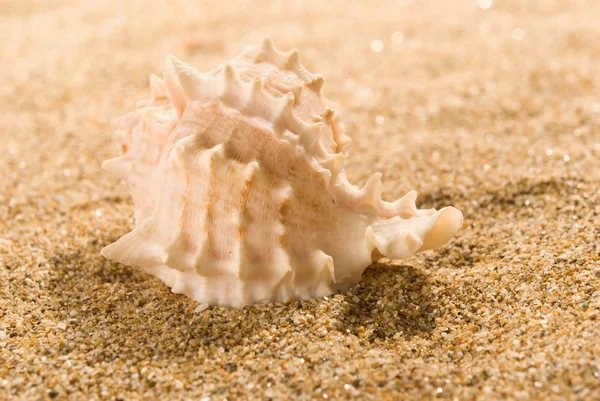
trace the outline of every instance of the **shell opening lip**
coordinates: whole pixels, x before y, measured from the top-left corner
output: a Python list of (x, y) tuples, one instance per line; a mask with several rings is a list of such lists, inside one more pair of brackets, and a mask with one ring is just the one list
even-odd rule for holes
[(419, 252), (440, 247), (449, 242), (456, 232), (462, 227), (463, 221), (463, 214), (457, 209), (453, 207), (446, 207), (439, 211), (440, 214), (434, 226), (425, 237), (422, 245), (417, 252)]

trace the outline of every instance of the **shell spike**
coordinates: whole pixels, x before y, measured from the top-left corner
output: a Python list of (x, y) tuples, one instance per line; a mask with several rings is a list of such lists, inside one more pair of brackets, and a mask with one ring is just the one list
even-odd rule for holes
[(344, 170), (340, 170), (333, 181), (332, 195), (338, 204), (344, 207), (354, 207), (359, 199), (360, 190), (357, 186), (350, 183)]
[(173, 69), (180, 86), (188, 99), (199, 99), (205, 79), (201, 73), (191, 66), (182, 62), (173, 56), (169, 56)]
[(183, 67), (184, 64), (170, 54), (167, 58), (163, 79), (165, 83), (169, 96), (174, 107), (177, 111), (178, 116), (182, 116), (187, 104), (185, 91), (181, 83), (180, 78)]
[(289, 120), (294, 118), (293, 112), (293, 108), (295, 100), (295, 96), (290, 92), (282, 97), (278, 102), (279, 103), (277, 108), (275, 114), (272, 119), (273, 123), (280, 124), (286, 124)]
[(333, 109), (329, 108), (327, 108), (325, 112), (321, 117), (324, 122), (328, 124), (331, 124), (333, 120), (335, 113), (335, 112)]
[(322, 129), (324, 128), (325, 124), (321, 122), (318, 122), (307, 126), (302, 136), (303, 143), (306, 149), (313, 149), (317, 155), (322, 157), (330, 154), (323, 147), (319, 140), (321, 136)]
[(275, 51), (275, 47), (273, 42), (271, 38), (268, 36), (264, 36), (261, 40), (259, 46), (262, 51), (270, 52)]
[(253, 97), (254, 97), (263, 92), (263, 84), (262, 79), (258, 76), (257, 76), (252, 80), (251, 85), (251, 93)]
[(321, 94), (322, 87), (324, 83), (324, 78), (321, 76), (317, 76), (316, 78), (306, 85), (306, 86), (310, 88), (316, 93), (319, 95)]
[(378, 216), (382, 218), (388, 218), (396, 216), (399, 216), (403, 218), (410, 218), (417, 215), (417, 209), (416, 205), (417, 193), (415, 190), (411, 190), (403, 197), (393, 202), (380, 201), (378, 207)]
[(371, 205), (372, 206), (377, 207), (381, 199), (381, 189), (382, 181), (381, 183), (382, 175), (380, 172), (376, 172), (371, 176), (367, 182), (363, 187), (360, 192), (360, 198), (363, 204)]
[(230, 93), (235, 93), (235, 91), (239, 90), (241, 86), (241, 81), (238, 76), (234, 68), (230, 64), (226, 63), (223, 67), (223, 71), (225, 87), (225, 92)]
[(294, 104), (298, 104), (300, 101), (302, 95), (303, 87), (304, 86), (299, 85), (294, 87), (289, 90), (294, 94), (295, 100)]
[(229, 104), (233, 106), (243, 106), (239, 104), (235, 104), (241, 100), (239, 94), (246, 91), (243, 84), (234, 68), (231, 64), (227, 63), (223, 65), (223, 89), (221, 97), (224, 102)]
[(416, 215), (417, 209), (416, 204), (417, 196), (418, 196), (417, 192), (413, 189), (408, 192), (405, 196), (397, 200), (392, 203), (393, 209), (399, 213), (409, 214), (412, 215)]
[(270, 60), (277, 51), (271, 38), (265, 35), (261, 41), (258, 46), (258, 51), (257, 55), (255, 59), (256, 62), (261, 62), (266, 60)]
[(295, 49), (288, 53), (289, 55), (286, 60), (285, 63), (285, 68), (291, 70), (295, 70), (300, 64), (299, 53), (297, 49)]

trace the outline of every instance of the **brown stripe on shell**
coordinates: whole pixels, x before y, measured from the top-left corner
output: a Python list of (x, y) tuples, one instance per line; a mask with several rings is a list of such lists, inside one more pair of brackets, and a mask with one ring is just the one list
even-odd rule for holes
[(211, 122), (209, 127), (202, 134), (198, 133), (196, 135), (196, 143), (199, 148), (209, 149), (219, 144), (226, 143), (236, 128), (236, 120), (230, 118), (221, 107), (215, 107), (208, 111), (203, 111), (206, 113), (214, 113), (214, 118)]
[(239, 195), (247, 184), (248, 176), (250, 172), (248, 164), (241, 164), (224, 156), (224, 152), (221, 148), (215, 155), (213, 166), (211, 170), (211, 190), (208, 198), (207, 223), (211, 228), (208, 233), (196, 271), (200, 274), (205, 275), (238, 274), (239, 269), (238, 228), (243, 198)]
[[(261, 149), (266, 141), (274, 139), (272, 133), (261, 128), (253, 126), (245, 121), (243, 117), (239, 116), (236, 120), (235, 128), (225, 144), (225, 156), (240, 163), (247, 163), (259, 159)], [(249, 138), (254, 138), (250, 142)]]
[(240, 271), (240, 277), (244, 279), (269, 278), (279, 276), (278, 269), (283, 268), (283, 273), (288, 270), (287, 266), (276, 266), (276, 252), (280, 247), (278, 238), (281, 227), (277, 215), (280, 205), (285, 199), (280, 196), (282, 187), (284, 187), (285, 182), (265, 172), (265, 170), (259, 168), (250, 186), (244, 207), (242, 221), (244, 228), (242, 239), (242, 267)]
[(194, 102), (188, 102), (187, 108), (182, 118), (177, 125), (169, 139), (166, 152), (169, 152), (181, 139), (192, 135), (196, 136), (200, 133), (206, 133), (218, 115), (211, 110), (215, 107), (206, 107)]

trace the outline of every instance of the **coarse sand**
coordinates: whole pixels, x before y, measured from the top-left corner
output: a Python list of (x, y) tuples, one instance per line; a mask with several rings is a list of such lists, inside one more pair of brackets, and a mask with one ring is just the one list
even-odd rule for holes
[[(148, 1), (0, 0), (0, 400), (299, 400), (312, 399), (409, 400), (442, 399), (599, 400), (600, 393), (600, 2), (593, 0), (493, 0), (306, 1), (286, 2)], [(106, 261), (98, 252), (133, 227), (133, 207), (125, 186), (100, 169), (101, 161), (118, 154), (110, 134), (110, 119), (132, 110), (136, 102), (149, 96), (148, 74), (160, 74), (169, 52), (205, 71), (212, 68), (268, 34), (282, 51), (297, 47), (307, 68), (326, 77), (324, 92), (335, 104), (353, 139), (348, 171), (351, 182), (363, 183), (374, 170), (384, 173), (384, 199), (395, 199), (413, 188), (419, 192), (419, 208), (454, 205), (465, 213), (465, 225), (447, 246), (401, 261), (383, 260), (366, 270), (363, 281), (346, 292), (322, 299), (232, 309), (212, 307), (196, 312), (198, 304), (172, 292), (158, 280), (133, 268)]]

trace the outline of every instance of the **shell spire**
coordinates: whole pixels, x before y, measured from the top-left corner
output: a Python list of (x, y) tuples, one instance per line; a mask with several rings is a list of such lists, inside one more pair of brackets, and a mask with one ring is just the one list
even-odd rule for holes
[(445, 245), (462, 224), (462, 213), (451, 207), (423, 210), (416, 208), (416, 192), (412, 191), (394, 202), (381, 200), (382, 174), (377, 172), (360, 188), (350, 183), (344, 170), (350, 141), (338, 114), (321, 95), (324, 77), (309, 72), (301, 63), (298, 51), (280, 52), (270, 38), (265, 38), (257, 46), (249, 46), (236, 58), (206, 73), (202, 73), (172, 56), (167, 57), (163, 78), (150, 76), (150, 100), (140, 102), (136, 110), (112, 123), (114, 134), (121, 155), (102, 164), (108, 172), (127, 182), (135, 205), (135, 228), (102, 251), (103, 256), (129, 265), (138, 266), (165, 282), (174, 292), (181, 293), (199, 302), (236, 307), (261, 302), (285, 301), (290, 298), (304, 299), (339, 291), (360, 280), (363, 270), (379, 257), (406, 258), (417, 252)]

